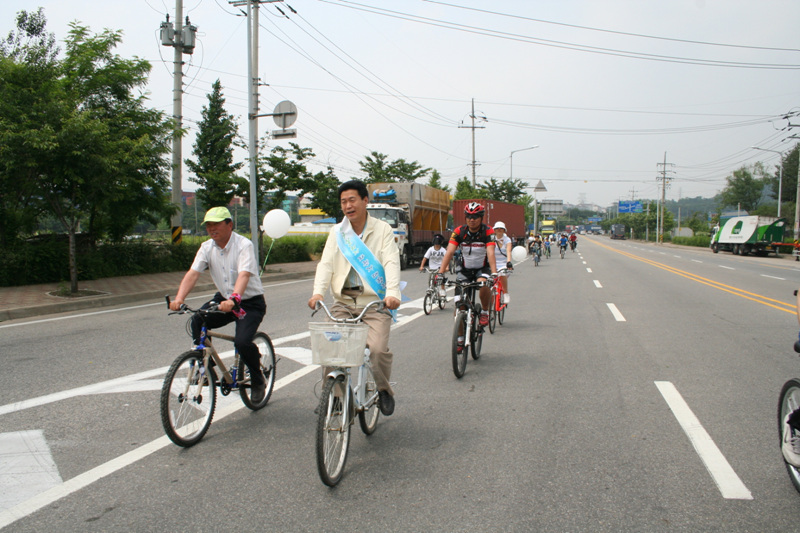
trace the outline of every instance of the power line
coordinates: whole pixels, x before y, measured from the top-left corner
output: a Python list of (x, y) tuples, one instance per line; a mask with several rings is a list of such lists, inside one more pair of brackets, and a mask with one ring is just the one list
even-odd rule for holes
[(436, 19), (361, 4), (347, 0), (317, 0), (320, 2), (379, 15), (457, 31), (531, 44), (605, 55), (653, 61), (716, 67), (785, 70), (799, 70), (800, 64), (758, 63), (716, 60), (654, 54), (579, 44), (532, 37), (527, 35), (518, 34)]
[(424, 2), (452, 7), (459, 9), (485, 13), (505, 17), (542, 23), (543, 24), (554, 25), (598, 32), (664, 41), (711, 46), (735, 48), (740, 49), (773, 51), (792, 52), (800, 52), (800, 49), (732, 44), (665, 37), (598, 28), (533, 18), (524, 16), (459, 5), (433, 0), (421, 0)]

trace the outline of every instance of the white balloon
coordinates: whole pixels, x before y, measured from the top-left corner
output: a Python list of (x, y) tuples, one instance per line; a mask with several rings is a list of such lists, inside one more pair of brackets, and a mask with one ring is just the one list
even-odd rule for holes
[(527, 256), (527, 252), (524, 246), (517, 246), (512, 249), (511, 257), (514, 262), (520, 262), (524, 261)]
[(281, 209), (273, 209), (266, 213), (263, 219), (262, 228), (265, 233), (270, 237), (274, 239), (278, 239), (286, 234), (291, 224), (291, 220), (288, 213)]

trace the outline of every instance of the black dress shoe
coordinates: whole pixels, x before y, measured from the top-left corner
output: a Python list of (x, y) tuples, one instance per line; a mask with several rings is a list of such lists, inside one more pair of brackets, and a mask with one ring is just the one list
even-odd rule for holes
[(264, 398), (265, 394), (266, 384), (263, 382), (259, 384), (251, 384), (251, 393), (250, 398), (251, 402), (257, 404), (262, 402)]
[(379, 405), (381, 413), (387, 416), (391, 415), (394, 411), (395, 403), (393, 396), (387, 391), (379, 391)]

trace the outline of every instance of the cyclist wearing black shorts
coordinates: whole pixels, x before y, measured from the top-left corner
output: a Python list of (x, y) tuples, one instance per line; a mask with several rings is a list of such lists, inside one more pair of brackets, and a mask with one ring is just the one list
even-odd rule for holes
[[(492, 274), (496, 274), (495, 245), (493, 238), (494, 232), (492, 228), (483, 223), (484, 206), (477, 202), (471, 202), (465, 207), (466, 224), (456, 228), (451, 235), (447, 250), (440, 269), (440, 274), (444, 274), (446, 267), (456, 251), (460, 246), (462, 258), (462, 267), (457, 276), (457, 280), (463, 282), (474, 282), (482, 279), (487, 280)], [(488, 312), (491, 293), (490, 287), (481, 287), (480, 296), (482, 312), (479, 320), (480, 326), (488, 326), (489, 322)], [(457, 287), (455, 302), (460, 299), (460, 291)]]

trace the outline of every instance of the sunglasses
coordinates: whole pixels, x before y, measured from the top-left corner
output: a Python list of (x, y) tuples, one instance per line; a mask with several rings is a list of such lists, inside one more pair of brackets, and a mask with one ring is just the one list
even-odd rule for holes
[(482, 215), (466, 215), (466, 219), (472, 219), (470, 220), (478, 219), (482, 218)]

